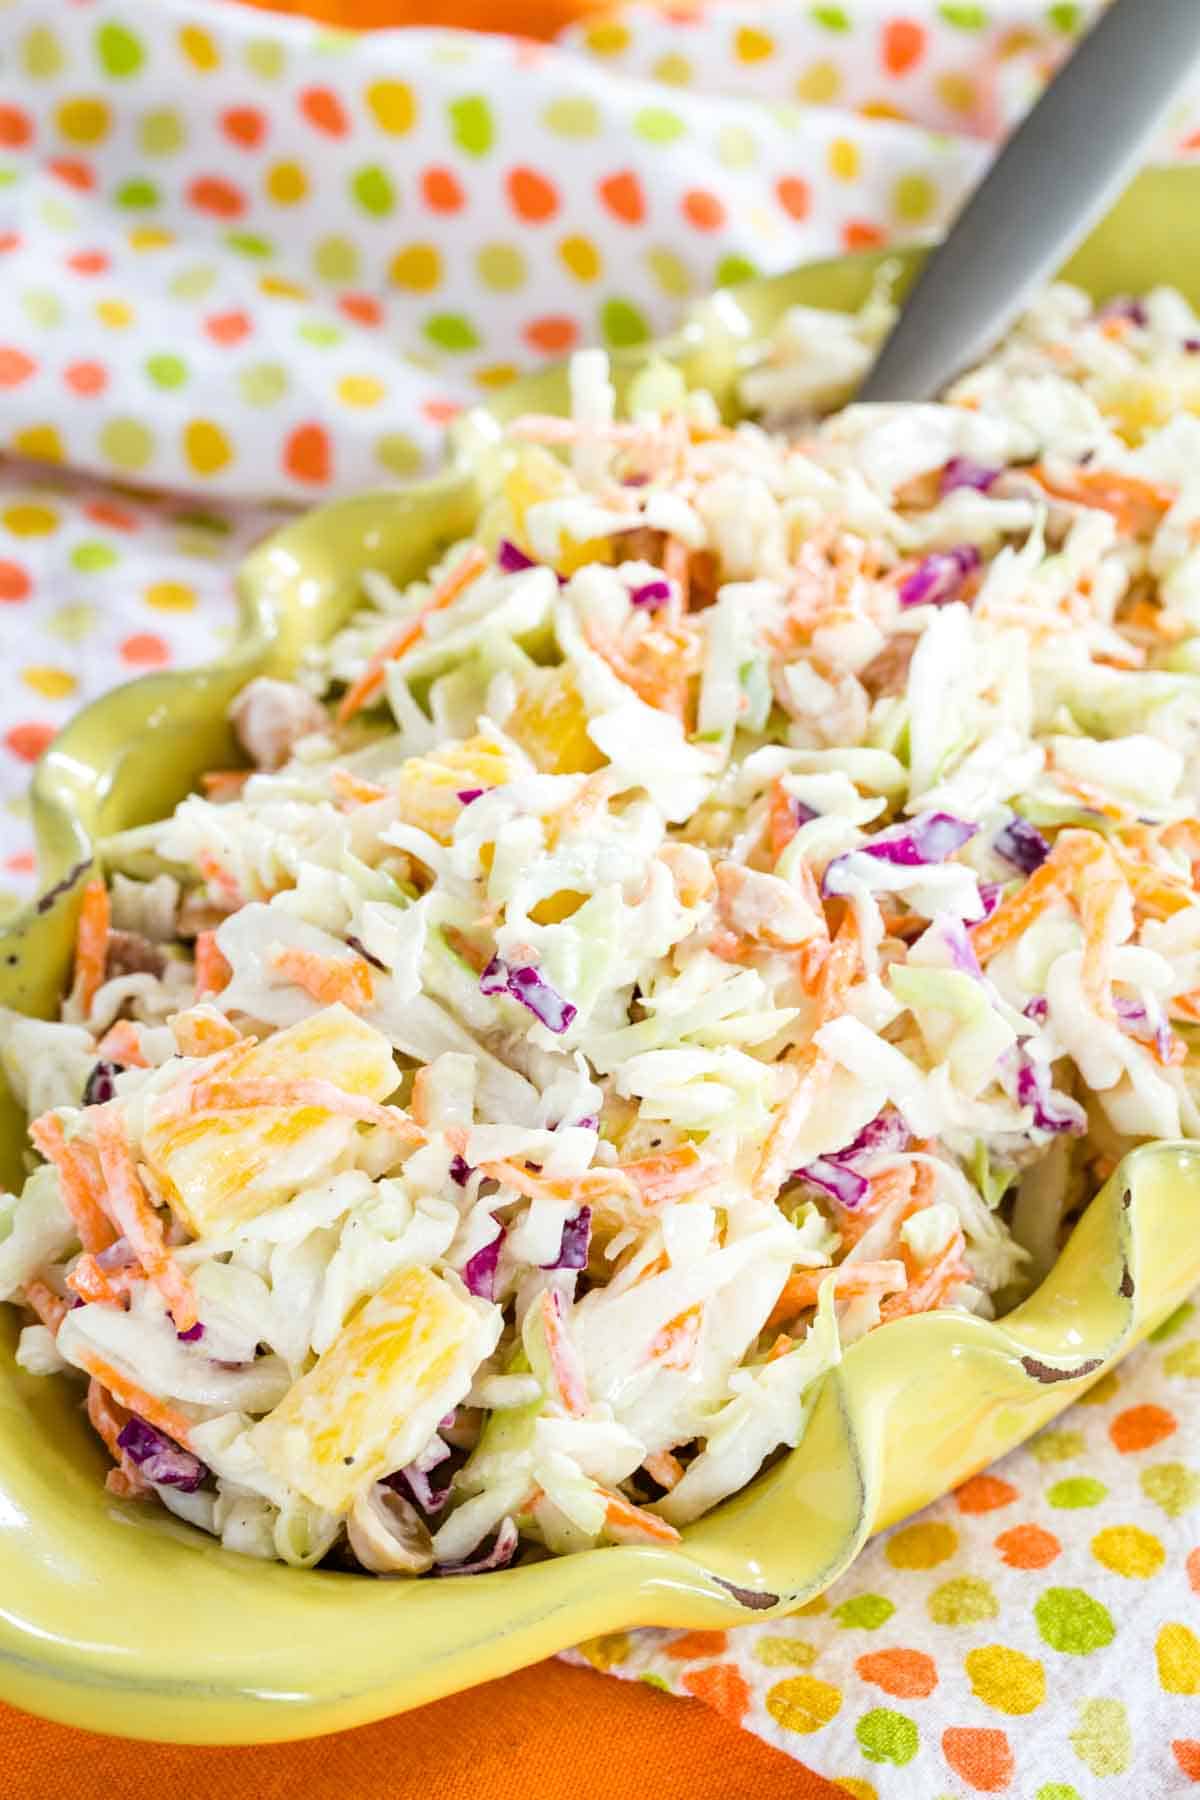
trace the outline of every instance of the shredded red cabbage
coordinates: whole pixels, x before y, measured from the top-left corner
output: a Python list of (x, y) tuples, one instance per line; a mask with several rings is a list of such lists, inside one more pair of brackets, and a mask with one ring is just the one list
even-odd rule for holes
[(956, 489), (967, 487), (983, 492), (988, 491), (1003, 471), (999, 468), (986, 466), (966, 457), (954, 457), (944, 466), (939, 485), (939, 496), (943, 497)]
[(591, 1231), (591, 1208), (584, 1205), (575, 1216), (564, 1223), (558, 1256), (551, 1264), (539, 1265), (545, 1269), (581, 1270), (587, 1266)]
[(857, 1155), (904, 1151), (909, 1143), (912, 1134), (899, 1110), (887, 1107), (861, 1130), (852, 1143), (833, 1154), (833, 1160), (844, 1163)]
[(1086, 1114), (1080, 1105), (1051, 1086), (1050, 1073), (1048, 1066), (1025, 1057), (1018, 1071), (1016, 1085), (1018, 1102), (1032, 1108), (1034, 1125), (1038, 1129), (1057, 1134), (1083, 1135), (1087, 1128)]
[(450, 1163), (449, 1172), (451, 1179), (461, 1187), (465, 1187), (473, 1171), (471, 1167), (460, 1154), (456, 1153)]
[(983, 918), (989, 917), (999, 903), (1004, 887), (1004, 883), (991, 882), (979, 884), (979, 896), (984, 909)]
[(631, 590), (630, 598), (632, 605), (651, 611), (655, 611), (671, 599), (670, 583), (665, 579), (652, 579)]
[(865, 1177), (838, 1161), (821, 1157), (796, 1172), (799, 1178), (825, 1191), (848, 1210), (860, 1204), (867, 1193), (869, 1184)]
[(457, 790), (456, 797), (465, 808), (480, 797), (486, 790), (482, 788)]
[(480, 976), (479, 986), (482, 993), (489, 996), (507, 991), (508, 983), (508, 967), (498, 955), (494, 954)]
[(443, 1510), (450, 1496), (452, 1480), (441, 1486), (435, 1486), (429, 1479), (430, 1471), (445, 1462), (452, 1454), (450, 1449), (436, 1434), (423, 1451), (408, 1465), (386, 1479), (385, 1485), (402, 1494), (406, 1493), (426, 1516), (435, 1516)]
[(984, 980), (983, 972), (963, 921), (949, 914), (939, 914), (937, 921), (937, 928), (949, 951), (954, 968), (980, 981)]
[(840, 895), (847, 891), (843, 884), (845, 867), (851, 856), (866, 855), (900, 866), (913, 867), (942, 863), (958, 851), (979, 830), (977, 825), (941, 812), (929, 812), (920, 815), (903, 826), (893, 827), (862, 845), (856, 850), (834, 858), (825, 871), (821, 890), (824, 897)]
[(138, 1415), (132, 1414), (116, 1438), (119, 1448), (126, 1453), (148, 1481), (154, 1484), (176, 1487), (187, 1493), (196, 1491), (208, 1472), (205, 1464), (191, 1453), (183, 1449)]
[(961, 545), (948, 552), (935, 552), (925, 557), (900, 588), (898, 598), (902, 607), (914, 607), (920, 605), (944, 605), (958, 598), (965, 581), (982, 564), (979, 550), (974, 545)]
[(115, 1062), (100, 1060), (93, 1067), (89, 1074), (82, 1096), (82, 1106), (87, 1106), (106, 1103), (116, 1097), (115, 1077), (124, 1071), (125, 1066)]
[(1149, 317), (1146, 307), (1140, 300), (1125, 296), (1118, 296), (1106, 302), (1096, 310), (1094, 316), (1096, 320), (1116, 319), (1126, 319), (1136, 326), (1145, 327), (1149, 322)]
[(507, 539), (502, 539), (497, 546), (496, 561), (501, 570), (507, 573), (519, 572), (537, 566), (533, 560), (515, 544)]
[(577, 1015), (577, 1008), (557, 993), (532, 966), (509, 967), (498, 955), (494, 955), (480, 977), (480, 991), (486, 995), (494, 995), (506, 991), (525, 1006), (548, 1029), (558, 1035), (567, 1031)]
[(1170, 1026), (1157, 1005), (1150, 1006), (1118, 994), (1114, 996), (1114, 1006), (1121, 1025), (1129, 1027), (1130, 1035), (1142, 1042), (1153, 1043), (1161, 1061), (1169, 1062), (1173, 1036)]
[(188, 1343), (200, 1341), (204, 1336), (204, 1324), (198, 1320), (193, 1326), (184, 1331), (176, 1331), (176, 1336), (179, 1341)]
[(1014, 815), (994, 839), (992, 847), (999, 856), (1026, 875), (1034, 873), (1046, 860), (1050, 853), (1050, 844), (1038, 829), (1018, 814)]
[(501, 1523), (491, 1549), (484, 1554), (467, 1561), (437, 1564), (431, 1573), (444, 1577), (452, 1576), (475, 1575), (507, 1567), (512, 1561), (518, 1547), (519, 1535), (516, 1527), (511, 1518), (506, 1517)]
[(462, 1278), (469, 1291), (475, 1296), (490, 1301), (495, 1299), (495, 1281), (501, 1249), (506, 1235), (504, 1228), (500, 1227), (495, 1238), (469, 1258), (462, 1271)]
[(1048, 1018), (1049, 1008), (1046, 996), (1038, 995), (1029, 1000), (1022, 1010), (1024, 1016), (1039, 1025), (1044, 1024)]

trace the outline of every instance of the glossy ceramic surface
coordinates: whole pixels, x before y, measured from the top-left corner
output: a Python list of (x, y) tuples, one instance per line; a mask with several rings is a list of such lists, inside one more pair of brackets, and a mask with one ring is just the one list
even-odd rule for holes
[[(1075, 1398), (1200, 1282), (1200, 1150), (1160, 1146), (1135, 1153), (1090, 1207), (1047, 1282), (1000, 1324), (943, 1314), (899, 1321), (853, 1345), (824, 1387), (803, 1443), (745, 1491), (687, 1530), (677, 1550), (609, 1548), (463, 1582), (391, 1582), (292, 1570), (239, 1557), (160, 1512), (112, 1500), (102, 1487), (106, 1461), (69, 1382), (25, 1376), (12, 1361), (16, 1316), (0, 1308), (0, 1696), (26, 1709), (93, 1730), (190, 1742), (241, 1743), (312, 1735), (359, 1724), (501, 1674), (593, 1634), (645, 1624), (718, 1628), (795, 1609), (837, 1577), (873, 1530), (915, 1509), (1013, 1446)], [(354, 605), (361, 569), (377, 566), (402, 581), (418, 573), (437, 548), (468, 530), (489, 480), (495, 417), (475, 416), (460, 433), (451, 472), (431, 483), (337, 502), (287, 527), (251, 555), (241, 572), (242, 628), (236, 651), (207, 671), (146, 677), (83, 712), (52, 746), (35, 774), (35, 806), (47, 898), (0, 936), (0, 1002), (48, 1015), (67, 976), (77, 904), (96, 835), (167, 813), (204, 768), (228, 764), (233, 750), (223, 716), (232, 694), (256, 672), (286, 672), (306, 645), (333, 631)], [(1099, 298), (1169, 280), (1200, 299), (1200, 239), (1186, 229), (1200, 210), (1200, 169), (1146, 175), (1068, 271)], [(669, 350), (732, 411), (736, 372), (748, 346), (793, 302), (849, 307), (863, 298), (880, 257), (847, 259), (727, 291), (701, 306)], [(495, 412), (563, 405), (564, 374), (553, 369), (507, 392)], [(19, 1178), (22, 1120), (0, 1093), (0, 1180)], [(622, 379), (645, 359), (641, 351), (621, 360)]]

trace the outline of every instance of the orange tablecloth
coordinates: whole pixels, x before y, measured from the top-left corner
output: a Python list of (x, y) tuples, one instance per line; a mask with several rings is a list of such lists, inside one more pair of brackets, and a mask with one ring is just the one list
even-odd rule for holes
[(557, 1800), (618, 1800), (646, 1793), (653, 1800), (845, 1800), (844, 1792), (695, 1701), (680, 1700), (557, 1663), (547, 1663), (395, 1719), (320, 1740), (247, 1749), (197, 1749), (136, 1744), (57, 1727), (0, 1706), (0, 1785), (6, 1800), (49, 1800), (52, 1794), (79, 1800), (321, 1800), (336, 1794), (348, 1800)]

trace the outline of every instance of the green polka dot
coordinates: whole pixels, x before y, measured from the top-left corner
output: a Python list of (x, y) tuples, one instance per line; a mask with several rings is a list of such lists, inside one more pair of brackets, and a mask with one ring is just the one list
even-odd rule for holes
[(884, 1595), (865, 1593), (847, 1599), (834, 1609), (833, 1616), (842, 1628), (875, 1630), (887, 1622), (895, 1612), (894, 1604)]
[(671, 1688), (669, 1682), (657, 1673), (645, 1672), (638, 1676), (639, 1682), (663, 1692), (671, 1693)]
[(46, 620), (47, 628), (63, 642), (76, 643), (87, 637), (100, 622), (101, 615), (98, 607), (84, 602), (71, 602), (58, 607)]
[(1039, 1462), (1050, 1463), (1069, 1459), (1082, 1453), (1086, 1447), (1083, 1433), (1076, 1430), (1057, 1429), (1045, 1431), (1031, 1441), (1028, 1447)]
[(1052, 26), (1065, 33), (1073, 33), (1079, 30), (1083, 21), (1081, 7), (1072, 0), (1059, 0), (1059, 3), (1050, 5), (1047, 10), (1047, 16)]
[(266, 80), (277, 79), (284, 70), (286, 58), (283, 47), (277, 40), (269, 38), (250, 39), (244, 46), (243, 55), (245, 63), (251, 72)]
[(978, 31), (985, 29), (988, 21), (985, 8), (975, 4), (961, 3), (957, 0), (945, 0), (938, 8), (939, 17), (948, 24), (961, 30)]
[(289, 383), (288, 373), (284, 365), (272, 362), (261, 362), (243, 368), (238, 374), (238, 388), (245, 403), (252, 406), (269, 406), (279, 400), (287, 390)]
[(479, 341), (473, 326), (463, 314), (440, 313), (429, 316), (423, 327), (424, 335), (433, 344), (443, 350), (458, 353), (476, 349)]
[(195, 264), (181, 270), (171, 279), (167, 290), (172, 296), (182, 299), (199, 299), (210, 291), (216, 282), (218, 271), (213, 265)]
[(1125, 1706), (1117, 1699), (1096, 1698), (1082, 1702), (1079, 1707), (1079, 1724), (1069, 1735), (1076, 1754), (1093, 1775), (1101, 1778), (1122, 1774), (1127, 1770), (1132, 1758), (1132, 1741)]
[(179, 554), (193, 559), (212, 560), (224, 556), (225, 551), (209, 534), (189, 529), (177, 531), (174, 540), (175, 547)]
[(60, 324), (63, 318), (63, 308), (60, 299), (51, 290), (36, 289), (26, 291), (21, 297), (22, 308), (30, 323), (39, 328), (51, 329)]
[(313, 266), (316, 273), (321, 279), (333, 283), (344, 283), (356, 279), (360, 265), (358, 248), (349, 240), (339, 236), (328, 236), (318, 242), (313, 251)]
[(979, 1623), (997, 1616), (999, 1609), (993, 1590), (986, 1580), (973, 1576), (963, 1576), (951, 1579), (941, 1584), (928, 1596), (927, 1607), (931, 1619), (936, 1623), (950, 1626)]
[(425, 459), (419, 445), (403, 433), (388, 433), (378, 439), (375, 448), (377, 458), (381, 465), (391, 473), (401, 477), (407, 477), (419, 472), (423, 466)]
[(140, 40), (127, 28), (114, 21), (98, 26), (94, 38), (96, 55), (105, 73), (112, 78), (125, 78), (136, 74), (143, 64), (145, 53)]
[(866, 1759), (874, 1763), (890, 1763), (897, 1766), (904, 1766), (916, 1756), (919, 1746), (919, 1735), (915, 1723), (907, 1716), (887, 1708), (876, 1708), (864, 1715), (856, 1726), (855, 1735)]
[(815, 5), (810, 8), (810, 13), (815, 23), (831, 31), (845, 32), (850, 30), (852, 24), (844, 7), (833, 5)]
[(143, 114), (138, 129), (138, 142), (143, 153), (150, 155), (171, 155), (182, 148), (186, 140), (186, 129), (182, 116), (170, 109), (156, 109)]
[(757, 1640), (752, 1649), (757, 1661), (768, 1667), (810, 1667), (815, 1660), (817, 1653), (812, 1645), (801, 1639), (789, 1637), (767, 1637)]
[(558, 135), (570, 138), (583, 138), (593, 136), (600, 130), (602, 121), (598, 107), (589, 98), (568, 96), (554, 101), (547, 105), (542, 114), (542, 121), (546, 128)]
[(375, 217), (385, 217), (393, 211), (396, 203), (396, 196), (393, 184), (385, 169), (378, 165), (370, 165), (359, 170), (352, 176), (350, 185), (353, 198), (363, 210)]
[(256, 233), (238, 231), (226, 233), (225, 241), (229, 248), (243, 255), (258, 259), (265, 259), (274, 255), (275, 247), (272, 240)]
[(1169, 1462), (1143, 1470), (1138, 1480), (1144, 1495), (1172, 1518), (1179, 1517), (1200, 1502), (1200, 1475), (1179, 1462)]
[(188, 373), (187, 366), (183, 359), (173, 353), (158, 353), (147, 358), (144, 365), (146, 374), (150, 381), (158, 387), (168, 390), (180, 387), (186, 382)]
[(1087, 1476), (1076, 1476), (1059, 1481), (1047, 1490), (1046, 1498), (1049, 1504), (1057, 1508), (1071, 1510), (1091, 1507), (1102, 1501), (1107, 1495), (1107, 1487), (1096, 1478)]
[(219, 514), (205, 511), (201, 509), (193, 509), (177, 513), (174, 521), (177, 525), (186, 526), (196, 531), (213, 534), (220, 537), (228, 537), (232, 530), (231, 522)]
[(466, 95), (450, 103), (447, 109), (452, 140), (464, 153), (482, 157), (491, 150), (495, 138), (495, 130), (491, 110), (486, 99), (480, 95)]
[(17, 915), (23, 908), (26, 902), (22, 896), (12, 889), (2, 888), (0, 892), (0, 922), (6, 922)]
[(67, 232), (75, 231), (78, 226), (78, 209), (70, 202), (56, 196), (49, 196), (42, 201), (39, 210), (41, 220), (52, 230)]
[(687, 264), (673, 251), (659, 246), (645, 252), (645, 262), (653, 278), (664, 293), (671, 298), (685, 298), (693, 292), (695, 284), (693, 275)]
[(154, 451), (154, 436), (141, 421), (130, 417), (119, 417), (111, 420), (103, 427), (99, 439), (100, 451), (111, 462), (124, 470), (137, 471), (146, 466)]
[(63, 51), (55, 34), (47, 25), (35, 25), (27, 33), (22, 44), (22, 64), (27, 75), (34, 79), (49, 79), (61, 71), (65, 62)]
[(1162, 1343), (1175, 1335), (1189, 1323), (1196, 1313), (1195, 1305), (1191, 1302), (1184, 1302), (1149, 1334), (1149, 1342)]
[(489, 244), (482, 247), (476, 256), (476, 268), (481, 284), (495, 291), (512, 291), (522, 286), (527, 278), (527, 265), (524, 255), (518, 247), (504, 244)]
[(1083, 1800), (1075, 1786), (1056, 1782), (1045, 1784), (1038, 1789), (1035, 1800)]
[(895, 217), (907, 223), (920, 223), (929, 218), (936, 208), (938, 197), (936, 186), (927, 175), (911, 172), (897, 180), (892, 189), (892, 206)]
[(1164, 1369), (1168, 1375), (1195, 1379), (1200, 1378), (1200, 1339), (1192, 1339), (1174, 1349), (1164, 1359)]
[(1066, 1654), (1087, 1655), (1111, 1643), (1116, 1633), (1109, 1610), (1081, 1589), (1053, 1587), (1045, 1591), (1034, 1606), (1034, 1616), (1042, 1639), (1051, 1648)]
[(106, 570), (119, 561), (118, 552), (107, 543), (95, 540), (80, 541), (72, 550), (69, 559), (74, 568), (83, 573), (92, 573)]
[(759, 146), (752, 133), (740, 126), (726, 125), (719, 131), (716, 142), (717, 156), (725, 167), (740, 168), (753, 165), (758, 160)]
[(652, 72), (656, 80), (667, 85), (687, 87), (693, 79), (692, 65), (686, 57), (676, 51), (662, 55), (655, 64)]
[(732, 253), (720, 259), (715, 274), (716, 286), (725, 286), (756, 278), (759, 272), (756, 266), (747, 258), (737, 253)]
[(640, 109), (635, 115), (632, 122), (634, 131), (646, 141), (658, 144), (668, 144), (687, 134), (687, 125), (675, 112), (663, 107), (651, 106)]
[(600, 327), (605, 343), (612, 348), (632, 347), (644, 342), (650, 337), (650, 330), (643, 314), (630, 302), (615, 295), (605, 302), (600, 312)]
[(316, 319), (302, 321), (296, 328), (298, 337), (317, 348), (329, 348), (344, 342), (344, 334), (340, 327), (328, 321)]
[(160, 194), (158, 188), (150, 181), (143, 177), (134, 177), (122, 184), (117, 190), (115, 196), (116, 203), (123, 208), (131, 210), (142, 210), (155, 207), (160, 203)]

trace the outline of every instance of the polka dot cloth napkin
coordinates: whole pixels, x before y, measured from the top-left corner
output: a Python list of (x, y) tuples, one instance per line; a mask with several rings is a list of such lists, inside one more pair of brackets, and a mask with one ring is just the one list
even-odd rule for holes
[[(692, 295), (811, 257), (937, 229), (976, 177), (998, 137), (1095, 7), (1074, 4), (755, 0), (668, 11), (635, 7), (576, 28), (556, 46), (414, 30), (360, 38), (237, 8), (156, 0), (0, 0), (0, 468), (0, 910), (31, 890), (35, 867), (22, 795), (32, 760), (78, 704), (132, 673), (206, 657), (233, 629), (232, 570), (247, 547), (295, 506), (428, 467), (452, 413), (535, 362), (586, 341), (628, 346), (671, 327)], [(1187, 1308), (1153, 1344), (1026, 1450), (870, 1548), (849, 1575), (801, 1618), (733, 1634), (644, 1632), (587, 1645), (580, 1654), (598, 1667), (697, 1696), (839, 1781), (858, 1800), (931, 1800), (996, 1792), (1027, 1800), (1182, 1795), (1200, 1781), (1200, 1329)], [(1183, 154), (1200, 147), (1194, 103), (1168, 121), (1163, 147)]]

